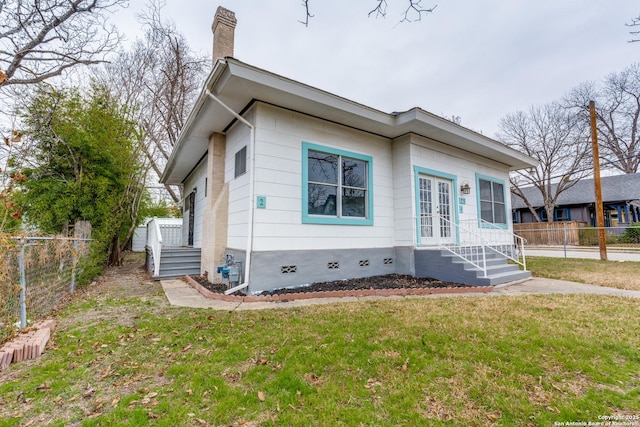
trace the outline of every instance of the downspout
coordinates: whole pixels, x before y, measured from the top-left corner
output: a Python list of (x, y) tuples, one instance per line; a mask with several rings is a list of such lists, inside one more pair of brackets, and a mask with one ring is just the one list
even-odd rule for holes
[(254, 229), (253, 225), (254, 207), (254, 182), (255, 176), (254, 172), (255, 158), (255, 127), (243, 117), (221, 101), (221, 100), (211, 93), (209, 89), (206, 89), (206, 94), (234, 116), (238, 120), (250, 128), (250, 148), (249, 165), (248, 169), (250, 174), (249, 181), (249, 204), (247, 237), (244, 282), (241, 284), (225, 291), (225, 294), (231, 294), (239, 290), (247, 288), (249, 284), (249, 280), (251, 263), (251, 258), (253, 242), (253, 233)]

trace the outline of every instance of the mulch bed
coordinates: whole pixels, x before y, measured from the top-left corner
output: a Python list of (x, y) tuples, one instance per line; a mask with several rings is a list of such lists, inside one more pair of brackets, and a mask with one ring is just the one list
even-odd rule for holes
[[(381, 276), (324, 282), (313, 283), (307, 286), (302, 286), (265, 291), (253, 297), (275, 297), (282, 296), (296, 299), (305, 296), (313, 297), (343, 292), (350, 295), (355, 292), (359, 292), (364, 295), (364, 292), (374, 294), (373, 291), (381, 291), (375, 294), (381, 294), (385, 291), (389, 296), (397, 293), (393, 291), (398, 290), (397, 294), (431, 293), (433, 292), (411, 292), (415, 290), (454, 289), (459, 292), (464, 288), (479, 289), (471, 285), (443, 281), (430, 278), (420, 278), (407, 275), (391, 274)], [(223, 295), (227, 288), (226, 284), (210, 283), (205, 276), (190, 276), (191, 279), (211, 293)], [(490, 289), (484, 289), (485, 293)]]

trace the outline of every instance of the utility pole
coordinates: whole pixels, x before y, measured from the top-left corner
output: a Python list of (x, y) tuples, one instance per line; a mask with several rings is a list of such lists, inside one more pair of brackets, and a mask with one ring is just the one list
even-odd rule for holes
[(594, 169), (595, 204), (596, 218), (596, 223), (598, 231), (599, 240), (600, 258), (602, 260), (607, 260), (606, 235), (604, 227), (604, 214), (602, 197), (602, 193), (600, 173), (600, 169), (599, 150), (597, 136), (596, 119), (595, 102), (590, 100), (589, 105), (591, 124), (592, 150)]

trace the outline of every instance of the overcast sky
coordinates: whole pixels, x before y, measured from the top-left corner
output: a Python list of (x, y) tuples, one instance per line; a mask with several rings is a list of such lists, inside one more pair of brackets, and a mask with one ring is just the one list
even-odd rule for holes
[[(531, 105), (552, 102), (581, 82), (602, 80), (608, 73), (620, 71), (640, 58), (640, 43), (627, 43), (631, 36), (625, 24), (640, 13), (640, 3), (630, 0), (421, 0), (424, 7), (438, 6), (432, 14), (424, 15), (421, 21), (400, 23), (406, 0), (388, 0), (387, 18), (366, 17), (377, 2), (373, 0), (310, 0), (311, 17), (308, 28), (297, 21), (304, 20), (305, 12), (300, 0), (167, 0), (162, 13), (164, 18), (173, 20), (195, 50), (210, 54), (212, 43), (211, 25), (216, 8), (221, 5), (235, 12), (238, 23), (236, 29), (235, 58), (250, 64), (386, 112), (403, 111), (416, 106), (442, 116), (460, 116), (463, 125), (494, 138), (500, 120), (505, 114), (526, 109)], [(144, 4), (143, 0), (133, 0), (137, 4), (115, 15), (115, 23), (132, 40), (140, 36), (135, 15)]]

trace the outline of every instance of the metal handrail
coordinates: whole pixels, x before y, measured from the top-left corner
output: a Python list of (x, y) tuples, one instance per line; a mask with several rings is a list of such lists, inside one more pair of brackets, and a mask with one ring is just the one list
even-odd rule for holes
[[(490, 223), (485, 223), (491, 225), (492, 230), (498, 231), (498, 239), (485, 236), (479, 232), (474, 231), (439, 215), (427, 215), (420, 218), (431, 217), (437, 221), (446, 222), (456, 233), (454, 234), (460, 237), (461, 243), (449, 243), (438, 240), (439, 247), (466, 261), (483, 272), (484, 277), (487, 277), (486, 256), (487, 250), (497, 253), (523, 266), (526, 272), (526, 259), (524, 253), (524, 239), (521, 237), (495, 226)], [(513, 243), (505, 243), (504, 235), (508, 235)], [(522, 262), (519, 260), (522, 255)]]
[[(523, 267), (524, 271), (527, 271), (526, 264), (525, 245), (528, 241), (526, 239), (495, 224), (479, 218), (474, 220), (460, 221), (463, 222), (469, 222), (473, 221), (474, 223), (479, 222), (481, 231), (490, 230), (492, 234), (506, 237), (506, 239), (513, 239), (515, 250), (512, 255), (503, 252), (503, 255)], [(486, 240), (484, 236), (482, 240)], [(519, 261), (521, 257), (523, 261)]]

